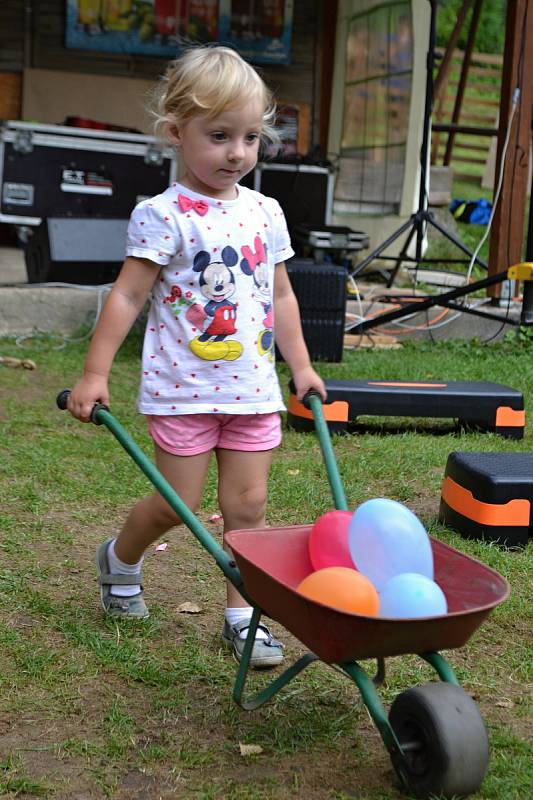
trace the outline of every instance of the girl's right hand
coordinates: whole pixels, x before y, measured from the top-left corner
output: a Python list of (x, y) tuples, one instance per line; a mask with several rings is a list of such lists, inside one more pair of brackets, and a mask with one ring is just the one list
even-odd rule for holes
[(91, 373), (86, 373), (77, 383), (67, 399), (67, 407), (70, 413), (77, 419), (87, 423), (91, 421), (91, 413), (95, 404), (100, 403), (105, 405), (109, 404), (108, 380), (104, 376)]

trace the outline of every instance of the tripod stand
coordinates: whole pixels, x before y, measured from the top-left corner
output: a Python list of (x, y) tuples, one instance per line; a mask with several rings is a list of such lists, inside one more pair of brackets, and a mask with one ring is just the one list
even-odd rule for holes
[[(429, 162), (429, 154), (431, 123), (431, 118), (433, 107), (433, 73), (435, 64), (436, 14), (437, 0), (429, 0), (431, 9), (428, 50), (426, 64), (426, 78), (423, 133), (420, 155), (420, 181), (417, 210), (393, 233), (353, 269), (350, 276), (354, 277), (363, 271), (374, 260), (380, 256), (384, 260), (391, 260), (395, 263), (387, 282), (388, 287), (392, 286), (396, 275), (404, 262), (420, 264), (422, 260), (423, 243), (428, 225), (432, 226), (464, 253), (472, 258), (474, 254), (464, 243), (437, 221), (428, 207), (427, 171)], [(409, 233), (398, 256), (385, 256), (381, 255), (390, 245), (408, 231)], [(424, 263), (470, 263), (464, 259), (456, 259), (442, 258), (436, 259), (426, 258)], [(407, 255), (415, 235), (416, 236), (415, 257)], [(475, 261), (487, 270), (487, 264), (476, 256)]]

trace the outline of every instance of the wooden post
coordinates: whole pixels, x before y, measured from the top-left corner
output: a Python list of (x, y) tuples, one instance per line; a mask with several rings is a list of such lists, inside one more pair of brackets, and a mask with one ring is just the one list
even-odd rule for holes
[(334, 59), (338, 0), (330, 0), (329, 3), (321, 3), (320, 38), (320, 43), (322, 58), (321, 67), (319, 121), (319, 145), (322, 152), (327, 155), (328, 135)]
[[(533, 82), (530, 77), (533, 69), (533, 8), (528, 8), (530, 0), (514, 0), (507, 4), (506, 30), (495, 176), (495, 192), (502, 161), (502, 152), (515, 97), (516, 103), (505, 161), (500, 198), (494, 216), (490, 238), (489, 268), (487, 272), (490, 276), (520, 261), (523, 253), (525, 214), (528, 186), (528, 176), (533, 108)], [(494, 299), (499, 298), (501, 285), (497, 284), (486, 291)], [(519, 94), (517, 100), (515, 93), (518, 88)]]

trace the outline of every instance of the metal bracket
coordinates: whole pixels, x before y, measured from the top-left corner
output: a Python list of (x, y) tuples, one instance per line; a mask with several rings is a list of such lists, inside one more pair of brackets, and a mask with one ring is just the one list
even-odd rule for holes
[(18, 130), (13, 141), (13, 149), (17, 152), (23, 154), (30, 154), (33, 150), (33, 133), (28, 130)]
[(146, 150), (144, 157), (144, 162), (148, 165), (161, 166), (163, 163), (163, 154), (161, 150), (153, 145), (149, 145)]

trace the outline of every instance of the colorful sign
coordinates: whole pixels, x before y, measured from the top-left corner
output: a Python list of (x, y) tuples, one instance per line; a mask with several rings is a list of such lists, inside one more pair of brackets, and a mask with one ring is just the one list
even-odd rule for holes
[(175, 57), (189, 43), (219, 42), (237, 49), (247, 60), (259, 63), (288, 64), (290, 59), (293, 7), (293, 0), (66, 0), (66, 48), (157, 56)]

